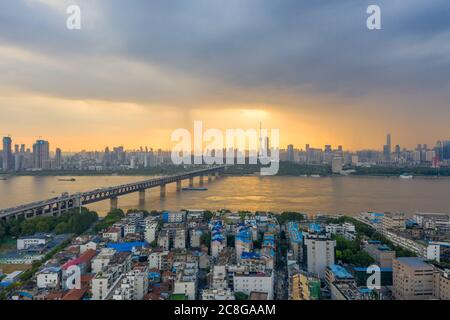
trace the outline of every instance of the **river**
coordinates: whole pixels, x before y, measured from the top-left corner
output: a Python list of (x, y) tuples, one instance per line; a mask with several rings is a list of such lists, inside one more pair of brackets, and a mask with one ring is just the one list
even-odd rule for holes
[[(406, 180), (395, 177), (324, 177), (320, 178), (300, 177), (226, 176), (208, 183), (204, 182), (209, 191), (184, 191), (176, 194), (175, 184), (168, 184), (166, 198), (160, 199), (159, 188), (147, 190), (145, 203), (139, 204), (137, 193), (119, 197), (119, 207), (123, 209), (136, 208), (151, 210), (208, 209), (212, 210), (224, 208), (232, 210), (257, 210), (278, 212), (289, 211), (298, 211), (310, 214), (322, 213), (356, 215), (364, 211), (401, 211), (410, 215), (417, 211), (428, 212), (450, 212), (450, 179), (442, 178), (438, 179), (420, 178)], [(33, 176), (19, 176), (0, 181), (0, 209), (30, 202), (54, 197), (64, 192), (72, 193), (149, 179), (151, 177), (133, 176), (75, 176), (76, 181), (72, 182), (58, 180), (67, 177)], [(107, 200), (88, 206), (102, 215), (106, 213), (110, 205)], [(183, 186), (188, 183), (184, 180)]]

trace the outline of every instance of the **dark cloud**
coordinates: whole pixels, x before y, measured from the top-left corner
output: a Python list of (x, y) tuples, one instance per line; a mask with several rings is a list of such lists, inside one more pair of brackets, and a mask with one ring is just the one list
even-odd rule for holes
[[(450, 64), (450, 6), (447, 0), (389, 0), (377, 1), (355, 0), (340, 1), (260, 0), (170, 0), (132, 1), (112, 0), (94, 1), (90, 0), (68, 1), (80, 5), (83, 13), (83, 30), (72, 32), (65, 29), (65, 13), (63, 9), (28, 0), (5, 0), (0, 3), (0, 43), (39, 53), (60, 64), (55, 65), (27, 63), (1, 67), (10, 71), (8, 78), (2, 77), (2, 82), (7, 81), (22, 88), (59, 96), (108, 99), (157, 103), (182, 100), (186, 103), (211, 99), (270, 101), (283, 101), (283, 93), (312, 95), (331, 94), (344, 99), (355, 97), (396, 95), (413, 101), (422, 96), (433, 97), (436, 108), (441, 108), (449, 98)], [(366, 26), (366, 9), (369, 4), (379, 4), (382, 10), (382, 31), (367, 31)], [(148, 69), (158, 68), (156, 74), (148, 75)], [(405, 108), (414, 107), (406, 103)]]

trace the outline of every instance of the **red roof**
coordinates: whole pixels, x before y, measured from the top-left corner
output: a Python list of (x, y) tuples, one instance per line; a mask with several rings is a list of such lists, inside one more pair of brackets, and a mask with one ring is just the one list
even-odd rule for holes
[(64, 294), (63, 292), (52, 292), (47, 295), (46, 294), (45, 300), (59, 300), (63, 298)]
[(91, 274), (81, 275), (81, 289), (72, 289), (61, 299), (64, 300), (81, 300), (86, 293), (89, 289), (90, 282), (94, 277), (95, 276)]
[(77, 265), (89, 262), (95, 257), (96, 253), (96, 251), (92, 249), (90, 249), (86, 251), (81, 255), (79, 257), (68, 262), (63, 265), (62, 268), (63, 269), (65, 270), (69, 268), (70, 266)]
[(83, 288), (81, 289), (72, 289), (61, 299), (64, 300), (81, 300), (87, 291), (87, 288)]

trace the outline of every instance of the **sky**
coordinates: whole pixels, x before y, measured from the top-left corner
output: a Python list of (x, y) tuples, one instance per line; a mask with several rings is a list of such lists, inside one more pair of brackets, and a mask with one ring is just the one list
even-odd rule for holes
[[(279, 129), (281, 147), (291, 143), (302, 149), (307, 142), (318, 148), (326, 144), (340, 145), (349, 150), (372, 148), (381, 149), (388, 133), (392, 133), (392, 143), (411, 148), (420, 143), (432, 145), (438, 140), (450, 139), (448, 121), (450, 114), (450, 3), (446, 0), (317, 0), (313, 1), (293, 0), (170, 0), (1, 0), (0, 5), (0, 135), (11, 135), (14, 143), (30, 143), (39, 138), (49, 140), (52, 148), (60, 147), (66, 151), (90, 150), (122, 145), (129, 149), (145, 146), (168, 149), (176, 143), (169, 139), (176, 128), (192, 129), (194, 120), (202, 120), (205, 128), (231, 129), (236, 128), (258, 128), (261, 120), (264, 127)], [(74, 3), (81, 8), (81, 30), (68, 30), (66, 8)], [(381, 30), (367, 30), (367, 6), (377, 4), (381, 10)]]

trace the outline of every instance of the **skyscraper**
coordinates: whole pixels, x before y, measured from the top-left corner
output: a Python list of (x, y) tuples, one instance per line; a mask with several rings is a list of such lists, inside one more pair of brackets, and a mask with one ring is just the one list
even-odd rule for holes
[(12, 154), (12, 139), (9, 137), (4, 137), (3, 140), (3, 148), (2, 161), (2, 165), (3, 171), (7, 171), (12, 169), (13, 167)]
[(442, 160), (449, 160), (450, 158), (450, 140), (447, 140), (442, 142)]
[(33, 156), (34, 168), (37, 169), (49, 169), (50, 160), (49, 149), (49, 142), (44, 140), (37, 140), (35, 144), (33, 144)]
[(60, 148), (57, 148), (55, 152), (55, 165), (57, 169), (60, 169), (62, 166), (62, 152)]
[(391, 133), (387, 134), (387, 138), (386, 145), (385, 144), (383, 148), (383, 152), (384, 160), (386, 161), (390, 161), (391, 159), (391, 151), (392, 153), (391, 144)]
[(294, 146), (291, 144), (287, 146), (287, 161), (292, 162), (294, 162)]

